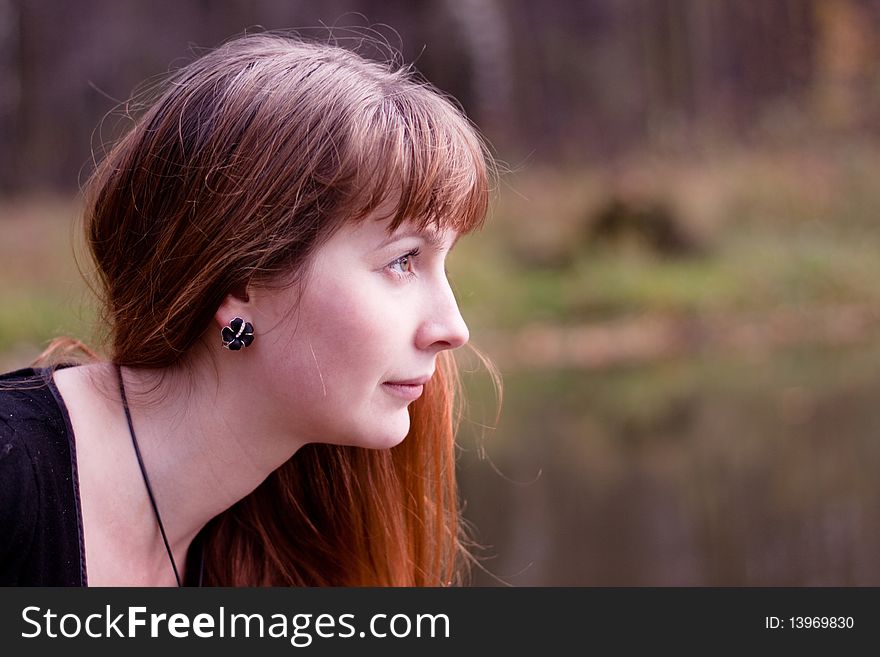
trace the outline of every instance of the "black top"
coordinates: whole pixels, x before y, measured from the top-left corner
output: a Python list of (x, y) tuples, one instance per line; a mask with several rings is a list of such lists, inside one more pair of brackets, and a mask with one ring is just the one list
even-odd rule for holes
[(0, 375), (0, 585), (63, 586), (85, 586), (87, 582), (75, 449), (71, 424), (62, 399), (51, 378), (51, 370), (27, 368)]
[[(52, 378), (53, 368), (25, 368), (0, 375), (0, 586), (87, 586), (83, 529), (74, 434), (66, 406)], [(200, 535), (194, 540), (188, 555), (185, 584), (198, 585), (201, 573)], [(61, 369), (71, 365), (60, 365), (53, 369)]]

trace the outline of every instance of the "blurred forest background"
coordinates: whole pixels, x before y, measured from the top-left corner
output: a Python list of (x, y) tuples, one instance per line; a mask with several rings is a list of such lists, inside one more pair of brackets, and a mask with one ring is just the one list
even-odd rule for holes
[(494, 360), (503, 374), (505, 404), (496, 428), (492, 387), (484, 371), (465, 362), (473, 402), (461, 436), (460, 474), (466, 506), (484, 562), (474, 582), (489, 585), (880, 585), (880, 539), (880, 220), (880, 0), (359, 0), (153, 0), (0, 0), (0, 368), (25, 367), (53, 335), (91, 338), (94, 308), (74, 261), (79, 188), (104, 148), (125, 124), (114, 111), (140, 82), (158, 78), (199, 51), (248, 30), (304, 28), (301, 33), (355, 48), (369, 27), (440, 88), (458, 98), (506, 166), (490, 221), (480, 233), (459, 243), (448, 267), (474, 343)]

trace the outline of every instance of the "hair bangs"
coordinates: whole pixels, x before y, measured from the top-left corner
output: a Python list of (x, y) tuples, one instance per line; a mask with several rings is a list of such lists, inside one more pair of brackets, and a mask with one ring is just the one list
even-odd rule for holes
[(460, 234), (466, 234), (480, 228), (486, 217), (494, 172), (493, 160), (480, 136), (467, 120), (445, 99), (417, 86), (414, 93), (392, 96), (384, 99), (374, 118), (380, 129), (374, 123), (363, 135), (374, 143), (363, 149), (359, 168), (363, 184), (359, 186), (363, 203), (358, 216), (362, 218), (380, 208), (387, 208), (388, 232), (396, 230), (403, 223), (412, 222), (422, 229), (430, 227), (439, 230), (450, 229)]

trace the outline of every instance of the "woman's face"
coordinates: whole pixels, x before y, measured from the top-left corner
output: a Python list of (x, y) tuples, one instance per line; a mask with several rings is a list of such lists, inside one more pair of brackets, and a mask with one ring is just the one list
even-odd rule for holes
[(469, 335), (446, 276), (444, 261), (457, 236), (454, 231), (421, 231), (407, 222), (389, 236), (386, 222), (368, 219), (357, 225), (347, 224), (314, 254), (300, 299), (296, 287), (260, 298), (259, 317), (255, 316), (256, 341), (247, 351), (257, 350), (269, 393), (280, 416), (304, 441), (386, 448), (401, 442), (410, 430), (408, 407), (422, 392), (422, 385), (434, 373), (439, 352), (465, 345)]

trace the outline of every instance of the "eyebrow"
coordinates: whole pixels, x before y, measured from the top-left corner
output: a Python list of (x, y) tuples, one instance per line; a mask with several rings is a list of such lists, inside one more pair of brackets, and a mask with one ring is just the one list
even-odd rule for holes
[[(396, 232), (384, 240), (377, 248), (377, 250), (381, 249), (388, 245), (400, 240), (407, 238), (419, 238), (424, 240), (430, 248), (437, 251), (441, 251), (444, 245), (443, 241), (437, 232), (414, 229), (410, 229), (403, 232)], [(450, 246), (450, 251), (461, 237), (461, 233), (457, 233)]]

